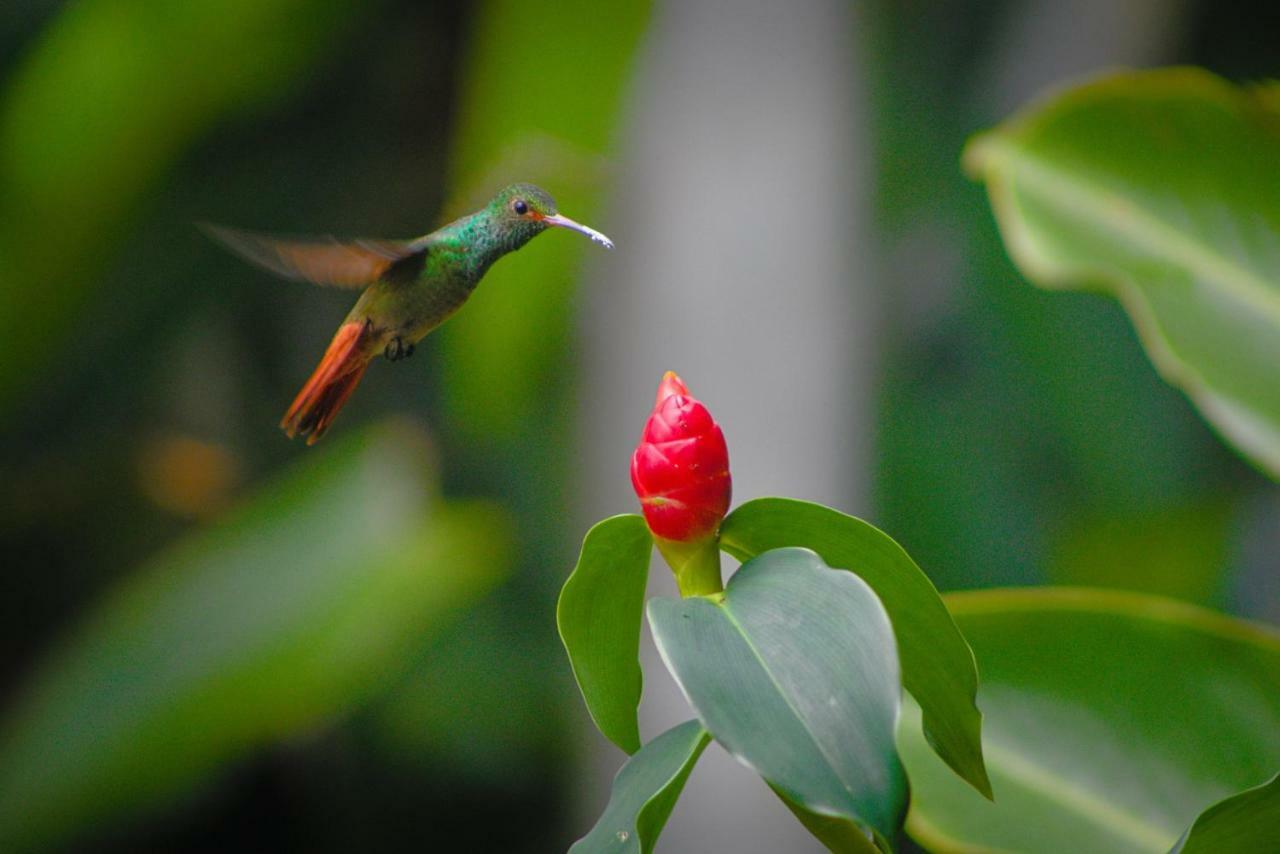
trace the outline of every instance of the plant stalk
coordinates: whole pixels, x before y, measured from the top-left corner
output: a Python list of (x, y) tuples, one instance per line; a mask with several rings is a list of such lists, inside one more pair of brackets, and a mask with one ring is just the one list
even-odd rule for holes
[(706, 596), (722, 593), (724, 589), (721, 573), (720, 554), (718, 543), (718, 534), (696, 542), (677, 542), (655, 537), (656, 546), (673, 572), (682, 597)]

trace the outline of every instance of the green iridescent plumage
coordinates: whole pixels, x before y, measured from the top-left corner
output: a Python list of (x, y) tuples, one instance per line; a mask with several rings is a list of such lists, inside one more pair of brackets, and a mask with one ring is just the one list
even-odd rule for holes
[(552, 196), (532, 184), (514, 184), (502, 190), (483, 208), (422, 237), (405, 241), (381, 240), (337, 240), (330, 238), (282, 239), (216, 226), (206, 226), (206, 231), (243, 257), (283, 277), (339, 287), (364, 289), (314, 373), (284, 417), (282, 426), (290, 437), (302, 434), (311, 444), (323, 434), (360, 379), (369, 361), (381, 352), (393, 361), (412, 355), (415, 343), (460, 309), (493, 263), (551, 227), (572, 229), (611, 249), (613, 244), (606, 236), (559, 214)]

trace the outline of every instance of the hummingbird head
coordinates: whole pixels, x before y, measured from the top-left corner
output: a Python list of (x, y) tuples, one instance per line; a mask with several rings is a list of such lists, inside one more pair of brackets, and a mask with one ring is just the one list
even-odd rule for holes
[(578, 232), (611, 250), (614, 244), (607, 236), (558, 213), (555, 201), (547, 192), (534, 185), (526, 183), (517, 183), (506, 187), (496, 195), (487, 208), (490, 218), (509, 239), (511, 249), (516, 249), (550, 227), (560, 227)]

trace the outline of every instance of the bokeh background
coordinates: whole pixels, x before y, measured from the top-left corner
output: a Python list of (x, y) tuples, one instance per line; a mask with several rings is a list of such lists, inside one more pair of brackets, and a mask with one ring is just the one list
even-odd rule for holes
[[(965, 180), (957, 161), (964, 141), (1048, 88), (1111, 68), (1194, 63), (1240, 81), (1280, 76), (1275, 4), (1179, 0), (777, 4), (766, 0), (586, 3), (239, 0), (9, 0), (0, 10), (0, 828), (31, 820), (33, 847), (77, 851), (558, 851), (591, 826), (623, 757), (589, 726), (554, 630), (554, 599), (590, 522), (633, 507), (627, 461), (662, 371), (676, 368), (726, 428), (738, 499), (778, 493), (832, 503), (891, 532), (942, 589), (1056, 583), (1156, 591), (1253, 618), (1280, 620), (1280, 493), (1217, 440), (1181, 394), (1160, 382), (1119, 306), (1099, 296), (1038, 291), (1019, 278), (1003, 251), (981, 188)], [(405, 363), (377, 363), (327, 439), (312, 449), (287, 442), (274, 426), (346, 311), (352, 295), (274, 280), (212, 246), (191, 225), (201, 219), (266, 230), (394, 237), (425, 233), (515, 179), (547, 186), (567, 213), (613, 236), (613, 254), (566, 233), (547, 235), (496, 267), (464, 310)], [(763, 784), (712, 746), (696, 770), (660, 844), (668, 851), (818, 851)], [(689, 717), (646, 639), (645, 737)], [(653, 572), (652, 593), (675, 594), (664, 572)]]

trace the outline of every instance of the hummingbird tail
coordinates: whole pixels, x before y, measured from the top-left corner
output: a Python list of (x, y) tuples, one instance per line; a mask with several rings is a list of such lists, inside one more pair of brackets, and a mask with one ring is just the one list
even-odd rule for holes
[(345, 323), (338, 331), (315, 371), (303, 387), (282, 419), (280, 426), (289, 438), (304, 436), (308, 445), (312, 445), (322, 437), (363, 376), (371, 357), (372, 328), (369, 321)]

